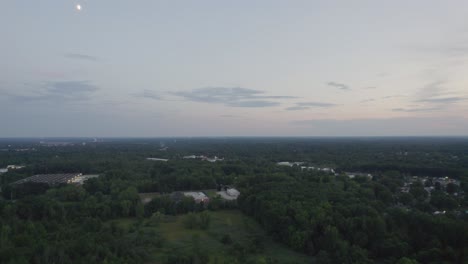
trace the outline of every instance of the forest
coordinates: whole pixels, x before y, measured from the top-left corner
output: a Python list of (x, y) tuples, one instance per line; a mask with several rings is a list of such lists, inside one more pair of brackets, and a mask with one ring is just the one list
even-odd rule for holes
[[(151, 138), (107, 138), (98, 140), (83, 138), (50, 138), (46, 144), (37, 139), (0, 139), (0, 169), (12, 165), (25, 166), (18, 169), (9, 169), (0, 175), (0, 263), (399, 263), (468, 263), (468, 138)], [(58, 173), (99, 174), (82, 185), (33, 183), (14, 184), (19, 180), (33, 175)], [(174, 198), (176, 192), (201, 191), (209, 196), (209, 203), (197, 202), (191, 197)], [(234, 187), (241, 192), (237, 200), (227, 201), (215, 193), (225, 186)], [(298, 162), (305, 165), (279, 166), (278, 162)], [(198, 157), (220, 157), (212, 162), (202, 158), (186, 158), (191, 155)], [(334, 169), (332, 173), (308, 167)], [(146, 158), (160, 158), (168, 161), (154, 161)]]

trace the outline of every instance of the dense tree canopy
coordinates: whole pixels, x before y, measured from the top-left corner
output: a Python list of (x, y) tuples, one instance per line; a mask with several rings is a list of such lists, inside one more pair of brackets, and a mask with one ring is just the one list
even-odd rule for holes
[[(191, 230), (208, 230), (212, 219), (206, 210), (238, 208), (254, 219), (276, 240), (299, 252), (303, 252), (318, 263), (467, 263), (468, 254), (468, 218), (465, 212), (468, 208), (468, 140), (461, 138), (442, 139), (418, 138), (328, 139), (221, 138), (217, 139), (118, 139), (106, 142), (89, 142), (84, 146), (79, 139), (70, 139), (74, 145), (54, 147), (43, 146), (33, 141), (21, 140), (0, 141), (0, 168), (13, 164), (27, 166), (0, 175), (2, 198), (0, 202), (0, 263), (143, 263), (152, 257), (150, 253), (164, 246), (164, 238), (158, 233), (143, 231), (141, 224), (145, 219), (149, 225), (158, 226), (165, 216), (187, 214), (184, 225)], [(83, 185), (11, 184), (17, 180), (36, 174), (71, 172), (100, 174)], [(234, 186), (242, 192), (237, 201), (227, 202), (218, 197), (212, 197), (209, 204), (197, 203), (191, 198), (174, 199), (170, 194), (175, 191), (200, 190), (215, 190), (227, 185)], [(241, 243), (224, 234), (219, 240), (232, 249), (225, 260), (215, 259), (220, 263), (245, 263), (245, 254), (260, 254), (264, 245), (256, 235)], [(191, 252), (164, 251), (166, 263), (203, 263), (213, 260), (197, 246), (200, 238), (194, 237)], [(334, 168), (337, 173), (276, 165), (281, 161), (298, 161), (310, 166)], [(409, 176), (450, 177), (458, 182), (442, 185), (431, 178), (424, 182), (416, 181), (408, 182)], [(211, 162), (198, 159), (183, 159), (188, 155), (225, 157), (223, 161)], [(115, 219), (138, 219), (136, 226), (125, 227), (115, 224)], [(372, 173), (372, 179), (365, 176), (348, 177), (345, 173), (350, 171)], [(141, 200), (140, 193), (154, 193), (153, 199), (145, 204)], [(145, 160), (149, 157), (168, 158), (167, 162)], [(274, 259), (260, 258), (263, 263), (275, 263)], [(161, 149), (162, 141), (167, 149)]]

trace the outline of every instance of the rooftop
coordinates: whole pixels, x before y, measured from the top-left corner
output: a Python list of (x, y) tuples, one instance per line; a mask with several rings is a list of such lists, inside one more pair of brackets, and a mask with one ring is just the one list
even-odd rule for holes
[(72, 183), (76, 178), (82, 175), (81, 173), (69, 173), (67, 174), (44, 174), (34, 175), (30, 177), (14, 182), (13, 184), (22, 184), (28, 182), (41, 183), (45, 183), (53, 185), (54, 184), (68, 183)]

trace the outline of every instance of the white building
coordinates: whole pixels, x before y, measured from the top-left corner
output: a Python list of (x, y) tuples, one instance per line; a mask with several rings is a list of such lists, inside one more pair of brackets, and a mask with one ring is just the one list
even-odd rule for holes
[(25, 167), (26, 166), (14, 165), (9, 165), (5, 168), (8, 170), (10, 169), (14, 170), (17, 169), (21, 169)]
[(168, 160), (169, 159), (155, 158), (146, 158), (146, 160), (154, 161), (158, 161), (167, 162)]
[(226, 191), (229, 196), (238, 197), (240, 194), (241, 193), (237, 190), (233, 188), (230, 188), (226, 190)]
[(85, 181), (92, 178), (96, 178), (100, 176), (98, 175), (79, 175), (77, 176), (72, 179), (71, 178), (71, 183), (77, 184), (81, 185), (84, 184)]
[(183, 192), (184, 196), (188, 197), (192, 197), (195, 201), (196, 203), (200, 203), (201, 202), (205, 203), (209, 202), (209, 197), (207, 196), (202, 192)]
[(233, 188), (229, 188), (226, 190), (218, 191), (217, 194), (221, 196), (220, 197), (226, 200), (236, 200), (240, 194), (240, 193), (237, 189)]

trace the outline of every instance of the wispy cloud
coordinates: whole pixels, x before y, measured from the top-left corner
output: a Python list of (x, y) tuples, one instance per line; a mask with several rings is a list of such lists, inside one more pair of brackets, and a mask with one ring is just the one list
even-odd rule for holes
[(319, 102), (299, 102), (295, 104), (297, 105), (295, 106), (289, 107), (284, 110), (292, 111), (305, 110), (312, 108), (325, 108), (334, 107), (338, 105), (333, 103)]
[(135, 97), (144, 98), (146, 98), (154, 100), (162, 100), (163, 98), (158, 94), (153, 91), (145, 89), (145, 90), (142, 91), (137, 93), (131, 94)]
[(278, 106), (281, 104), (278, 102), (261, 100), (257, 100), (255, 101), (239, 101), (226, 103), (227, 106), (236, 107), (248, 107), (252, 108), (263, 107), (269, 107)]
[(366, 99), (359, 102), (361, 103), (365, 103), (377, 101), (375, 99), (371, 98), (370, 99)]
[(64, 57), (71, 59), (85, 60), (88, 61), (97, 61), (99, 60), (98, 57), (93, 56), (84, 54), (76, 53), (68, 53), (64, 54)]
[(430, 112), (440, 110), (442, 109), (439, 107), (432, 107), (430, 108), (396, 108), (392, 109), (392, 111), (397, 112)]
[(207, 103), (222, 104), (233, 107), (268, 107), (280, 105), (280, 103), (272, 100), (298, 98), (291, 96), (277, 96), (265, 95), (265, 91), (236, 87), (232, 88), (226, 87), (207, 87), (205, 88), (200, 88), (189, 91), (170, 92), (170, 94), (184, 99), (190, 101)]
[(302, 106), (317, 107), (333, 107), (338, 105), (333, 103), (317, 102), (301, 102), (297, 103), (298, 106)]
[(404, 95), (391, 95), (389, 96), (384, 96), (380, 98), (383, 99), (388, 99), (399, 98), (403, 98), (408, 96)]
[(9, 97), (15, 100), (20, 101), (53, 101), (57, 102), (70, 101), (83, 101), (91, 99), (91, 94), (100, 89), (88, 81), (59, 81), (57, 82), (48, 82), (44, 84), (40, 85), (39, 89), (36, 89), (34, 93), (26, 94), (9, 94)]
[(417, 100), (417, 102), (433, 103), (438, 104), (450, 104), (459, 102), (464, 101), (466, 101), (468, 98), (464, 97), (446, 97), (442, 98), (430, 98)]
[(446, 106), (468, 100), (468, 98), (463, 96), (459, 96), (451, 92), (447, 89), (445, 81), (434, 81), (422, 87), (416, 95), (414, 102), (420, 103), (424, 103), (427, 105), (436, 105), (439, 107)]
[(292, 106), (294, 107), (289, 107), (284, 110), (292, 111), (305, 110), (311, 109), (309, 108), (311, 107), (301, 106)]
[(327, 85), (333, 87), (343, 90), (350, 90), (351, 88), (347, 85), (342, 83), (331, 81), (332, 82), (328, 82)]

